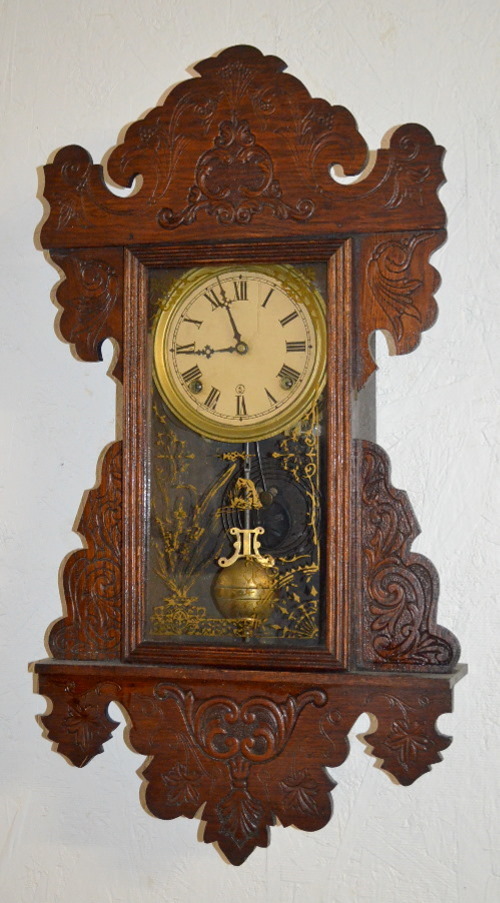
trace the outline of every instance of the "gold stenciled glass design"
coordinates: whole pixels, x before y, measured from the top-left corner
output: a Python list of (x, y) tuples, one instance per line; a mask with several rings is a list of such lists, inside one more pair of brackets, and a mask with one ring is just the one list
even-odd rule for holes
[[(146, 635), (155, 642), (229, 645), (316, 646), (322, 641), (322, 573), (321, 510), (324, 446), (323, 406), (325, 333), (324, 318), (325, 266), (318, 264), (306, 266), (207, 267), (187, 272), (160, 269), (151, 271), (149, 313), (152, 355), (152, 385), (150, 457), (150, 520), (146, 598)], [(279, 374), (288, 343), (300, 349), (288, 353), (300, 378), (279, 386), (270, 402), (266, 394), (271, 373)], [(242, 353), (233, 348), (239, 341), (258, 349), (262, 322), (267, 326), (262, 345), (273, 366), (266, 370), (256, 350), (256, 374), (250, 366), (252, 352)], [(204, 402), (217, 377), (221, 406), (207, 412)], [(246, 410), (233, 405), (235, 384), (245, 386)], [(199, 366), (192, 378), (202, 383), (202, 392), (181, 376), (199, 360)], [(269, 295), (264, 313), (272, 300), (277, 300), (272, 319), (257, 313)], [(217, 287), (217, 307), (204, 296)], [(201, 332), (213, 314), (213, 329)], [(297, 312), (284, 326), (281, 321)], [(232, 308), (231, 319), (224, 304)], [(305, 315), (296, 311), (303, 304)]]
[(321, 389), (325, 371), (326, 337), (323, 298), (300, 270), (290, 266), (251, 266), (196, 269), (181, 277), (172, 289), (163, 309), (159, 309), (154, 336), (154, 373), (159, 392), (176, 416), (193, 430), (209, 438), (234, 442), (265, 439), (291, 426), (310, 410)]

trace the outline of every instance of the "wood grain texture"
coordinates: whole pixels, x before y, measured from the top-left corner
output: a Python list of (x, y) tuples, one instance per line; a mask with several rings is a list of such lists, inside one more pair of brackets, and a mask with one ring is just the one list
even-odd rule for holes
[(278, 821), (285, 827), (292, 825), (309, 832), (321, 829), (330, 819), (333, 809), (330, 792), (336, 785), (324, 769), (341, 765), (349, 751), (347, 735), (362, 711), (375, 715), (378, 727), (365, 738), (384, 769), (403, 784), (410, 784), (441, 760), (441, 752), (452, 742), (434, 728), (438, 715), (451, 710), (451, 686), (459, 675), (363, 675), (335, 674), (325, 675), (285, 673), (265, 676), (258, 672), (197, 671), (153, 666), (112, 664), (88, 665), (41, 661), (37, 666), (40, 693), (48, 697), (53, 709), (41, 719), (50, 739), (57, 743), (59, 752), (80, 767), (101, 751), (116, 725), (107, 714), (109, 702), (118, 700), (128, 714), (131, 727), (128, 739), (135, 750), (147, 757), (147, 766), (142, 773), (148, 810), (161, 819), (202, 816), (205, 843), (216, 843), (231, 863), (239, 866), (257, 846), (266, 847), (270, 841), (270, 828)]
[(51, 254), (52, 259), (63, 271), (65, 277), (57, 288), (56, 297), (61, 309), (58, 325), (63, 338), (74, 346), (75, 352), (82, 361), (102, 361), (101, 346), (105, 339), (115, 339), (120, 351), (112, 374), (121, 381), (122, 375), (121, 349), (123, 342), (122, 312), (123, 306), (123, 251), (115, 248), (101, 248), (98, 252), (81, 249), (77, 251)]
[(406, 493), (393, 488), (390, 481), (390, 463), (387, 454), (377, 445), (364, 441), (358, 451), (360, 457), (361, 557), (362, 588), (361, 593), (360, 665), (369, 669), (379, 668), (401, 671), (451, 671), (461, 654), (459, 644), (451, 632), (436, 624), (439, 583), (437, 572), (431, 562), (422, 555), (411, 552), (411, 543), (421, 532)]
[[(124, 441), (114, 443), (104, 454), (99, 484), (87, 494), (79, 529), (86, 546), (68, 556), (62, 577), (67, 614), (51, 628), (50, 647), (55, 660), (35, 664), (40, 690), (53, 706), (41, 720), (62, 754), (80, 767), (101, 751), (117, 725), (107, 715), (110, 701), (119, 701), (131, 719), (130, 742), (148, 761), (144, 774), (149, 811), (163, 819), (203, 814), (206, 842), (216, 842), (232, 864), (242, 863), (256, 846), (267, 846), (274, 822), (317, 831), (330, 819), (332, 782), (324, 767), (340, 765), (348, 753), (347, 734), (361, 712), (373, 714), (378, 724), (366, 740), (387, 771), (408, 785), (435, 764), (450, 741), (434, 728), (437, 717), (451, 710), (451, 688), (465, 670), (456, 667), (459, 649), (454, 637), (437, 623), (438, 576), (429, 560), (410, 551), (419, 529), (405, 493), (391, 487), (387, 455), (377, 446), (351, 438), (351, 397), (375, 368), (368, 349), (371, 332), (382, 328), (392, 339), (396, 353), (410, 352), (435, 319), (438, 277), (428, 258), (444, 240), (444, 211), (438, 199), (443, 151), (424, 127), (413, 124), (398, 127), (366, 177), (347, 185), (334, 181), (331, 168), (338, 163), (349, 176), (363, 172), (368, 150), (349, 111), (312, 97), (280, 60), (244, 46), (230, 48), (196, 66), (196, 76), (174, 87), (163, 104), (130, 126), (108, 160), (108, 174), (121, 188), (138, 187), (127, 196), (114, 195), (105, 184), (103, 171), (80, 146), (63, 147), (45, 169), (45, 196), (50, 208), (41, 233), (42, 244), (65, 275), (57, 290), (60, 332), (83, 361), (100, 360), (102, 341), (112, 337), (120, 351), (114, 375), (123, 380)], [(328, 448), (323, 513), (326, 583), (323, 639), (318, 649), (220, 648), (142, 642), (147, 533), (150, 375), (146, 363), (147, 327), (145, 314), (149, 272), (153, 267), (186, 267), (231, 263), (323, 263), (327, 272), (328, 370), (325, 416)]]
[(377, 367), (369, 351), (369, 337), (372, 332), (378, 329), (385, 331), (392, 352), (399, 354), (411, 352), (420, 342), (421, 333), (432, 326), (437, 316), (437, 307), (434, 296), (440, 281), (438, 272), (429, 264), (429, 257), (445, 240), (446, 234), (444, 230), (430, 231), (383, 234), (363, 236), (357, 244), (356, 269), (359, 298), (358, 355), (356, 366), (356, 384), (359, 389)]
[[(145, 638), (146, 611), (144, 590), (147, 566), (146, 552), (150, 526), (147, 516), (150, 486), (149, 459), (150, 428), (148, 415), (149, 381), (147, 354), (147, 323), (148, 263), (176, 265), (180, 249), (186, 264), (187, 250), (176, 244), (167, 249), (143, 249), (138, 253), (126, 252), (124, 307), (124, 462), (125, 472), (134, 475), (124, 486), (124, 527), (123, 550), (124, 582), (124, 657), (129, 661), (150, 661), (188, 664), (279, 669), (316, 669), (346, 668), (349, 643), (347, 631), (349, 611), (343, 600), (351, 597), (352, 549), (350, 508), (352, 492), (351, 487), (351, 373), (353, 368), (352, 321), (352, 246), (350, 241), (332, 242), (325, 241), (314, 245), (316, 259), (324, 258), (330, 302), (327, 315), (329, 339), (326, 399), (327, 415), (326, 471), (324, 531), (326, 555), (323, 611), (323, 642), (315, 648), (290, 647), (285, 644), (233, 644), (224, 648), (216, 642), (196, 645), (183, 642), (168, 645)], [(292, 254), (295, 261), (308, 261), (312, 248), (301, 243), (292, 251), (288, 243), (275, 240), (267, 249), (267, 261), (281, 262)], [(256, 242), (236, 245), (224, 242), (217, 247), (222, 260), (236, 254), (242, 259), (255, 260), (260, 252)]]
[(122, 610), (121, 606), (122, 468), (122, 443), (117, 441), (107, 449), (102, 461), (100, 484), (88, 492), (78, 529), (87, 547), (71, 553), (63, 568), (63, 590), (67, 616), (54, 624), (49, 634), (49, 646), (54, 657), (66, 659), (110, 659), (119, 657), (120, 653)]
[(334, 233), (339, 234), (438, 228), (444, 225), (444, 213), (436, 192), (443, 180), (441, 161), (443, 151), (424, 127), (413, 124), (403, 125), (392, 134), (389, 147), (378, 151), (375, 164), (366, 178), (350, 186), (333, 181), (330, 169), (338, 163), (347, 175), (360, 174), (367, 160), (367, 146), (357, 130), (355, 120), (346, 109), (312, 97), (298, 80), (283, 72), (286, 64), (251, 47), (234, 47), (196, 65), (198, 76), (175, 86), (163, 104), (129, 127), (124, 140), (113, 152), (108, 161), (108, 175), (121, 187), (131, 187), (140, 175), (142, 186), (128, 197), (118, 197), (107, 189), (102, 169), (82, 147), (70, 146), (58, 151), (53, 163), (45, 167), (45, 195), (51, 210), (42, 230), (42, 244), (46, 248), (83, 247), (168, 242), (170, 235), (182, 231), (184, 240), (297, 235), (307, 226), (308, 234)]

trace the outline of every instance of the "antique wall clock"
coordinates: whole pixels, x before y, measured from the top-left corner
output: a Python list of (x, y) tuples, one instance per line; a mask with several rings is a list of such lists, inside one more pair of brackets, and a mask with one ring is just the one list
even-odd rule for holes
[(205, 842), (217, 842), (231, 863), (241, 864), (256, 846), (267, 846), (274, 821), (308, 830), (320, 829), (330, 819), (332, 782), (324, 770), (346, 759), (348, 731), (362, 711), (377, 716), (369, 741), (385, 770), (407, 785), (427, 771), (451, 741), (434, 728), (438, 715), (451, 710), (451, 688), (460, 675), (457, 640), (436, 622), (437, 576), (429, 560), (409, 549), (419, 530), (405, 494), (390, 484), (388, 459), (368, 429), (374, 396), (370, 336), (377, 328), (391, 333), (397, 353), (410, 352), (434, 320), (437, 277), (428, 257), (444, 240), (445, 215), (438, 199), (442, 152), (426, 129), (415, 124), (399, 127), (367, 176), (349, 185), (335, 182), (331, 168), (339, 163), (348, 175), (363, 173), (368, 150), (349, 111), (312, 97), (279, 59), (239, 45), (197, 65), (197, 76), (175, 87), (162, 105), (131, 126), (108, 160), (107, 173), (121, 187), (142, 179), (139, 190), (120, 198), (107, 189), (102, 168), (79, 146), (64, 147), (45, 169), (45, 197), (50, 208), (42, 229), (42, 243), (65, 276), (58, 288), (61, 332), (82, 360), (99, 360), (102, 341), (112, 337), (120, 348), (114, 375), (123, 382), (123, 436), (104, 451), (97, 486), (88, 493), (79, 529), (86, 547), (72, 554), (63, 569), (66, 614), (50, 631), (51, 658), (36, 664), (40, 692), (51, 700), (51, 711), (41, 719), (59, 751), (80, 767), (101, 751), (116, 725), (107, 712), (114, 699), (130, 714), (132, 746), (150, 759), (144, 773), (148, 809), (159, 818), (201, 815)]

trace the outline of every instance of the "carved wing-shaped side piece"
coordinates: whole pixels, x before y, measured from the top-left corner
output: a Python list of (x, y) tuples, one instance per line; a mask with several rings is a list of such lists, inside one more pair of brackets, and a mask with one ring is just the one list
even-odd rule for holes
[(358, 357), (356, 361), (356, 382), (359, 389), (376, 367), (369, 349), (369, 336), (377, 329), (385, 331), (389, 338), (390, 348), (398, 354), (410, 353), (420, 342), (421, 333), (432, 326), (437, 316), (437, 306), (433, 295), (439, 285), (439, 275), (429, 262), (430, 255), (444, 242), (446, 235), (445, 230), (429, 231), (419, 232), (403, 232), (363, 236), (359, 242), (357, 275), (360, 301), (358, 342)]
[(63, 569), (63, 586), (67, 615), (52, 627), (49, 638), (50, 650), (57, 659), (107, 660), (120, 657), (122, 611), (121, 607), (122, 529), (122, 442), (116, 442), (108, 448), (102, 460), (100, 484), (88, 492), (78, 530), (86, 542), (86, 547), (69, 554)]
[(439, 587), (438, 575), (432, 563), (422, 555), (411, 552), (411, 544), (420, 530), (406, 493), (393, 487), (390, 482), (390, 464), (388, 456), (379, 446), (363, 441), (361, 449), (361, 561), (362, 583), (361, 608), (361, 662), (365, 668), (405, 671), (452, 671), (459, 657), (460, 647), (452, 632), (435, 624)]

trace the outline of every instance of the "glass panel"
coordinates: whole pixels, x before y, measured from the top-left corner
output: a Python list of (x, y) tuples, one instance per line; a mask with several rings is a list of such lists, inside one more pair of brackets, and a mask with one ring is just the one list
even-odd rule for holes
[[(151, 356), (150, 527), (147, 570), (145, 639), (157, 642), (232, 645), (318, 646), (323, 640), (321, 491), (324, 478), (324, 305), (326, 270), (324, 263), (298, 267), (242, 267), (200, 268), (193, 272), (159, 268), (150, 272), (149, 319)], [(255, 351), (264, 329), (266, 336), (260, 362)], [(206, 285), (215, 285), (215, 298), (211, 297)], [(220, 394), (213, 411), (214, 388)], [(284, 272), (289, 280), (282, 291)]]

